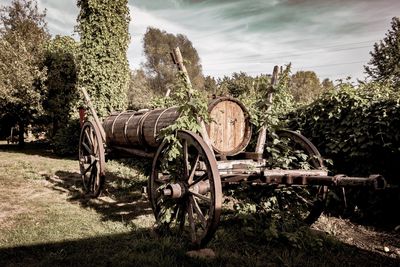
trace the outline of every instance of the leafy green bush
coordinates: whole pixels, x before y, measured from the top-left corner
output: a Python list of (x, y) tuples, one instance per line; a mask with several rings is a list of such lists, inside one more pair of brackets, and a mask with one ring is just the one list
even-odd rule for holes
[(300, 130), (306, 136), (311, 139), (325, 157), (329, 157), (333, 160), (335, 172), (356, 175), (367, 175), (373, 173), (379, 173), (384, 175), (393, 183), (400, 172), (398, 161), (400, 161), (400, 134), (398, 130), (400, 126), (400, 94), (392, 91), (384, 85), (372, 83), (355, 87), (347, 83), (338, 84), (336, 89), (324, 95), (313, 103), (288, 114), (290, 128)]
[(61, 127), (60, 128), (55, 135), (52, 140), (52, 144), (53, 148), (55, 154), (63, 156), (78, 155), (79, 138), (81, 130), (79, 120), (77, 119), (70, 119), (69, 122)]

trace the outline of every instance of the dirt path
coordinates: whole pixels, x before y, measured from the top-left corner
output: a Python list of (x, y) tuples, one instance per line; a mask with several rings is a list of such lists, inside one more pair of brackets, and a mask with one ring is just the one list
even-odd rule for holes
[(346, 244), (352, 245), (365, 250), (378, 253), (395, 258), (400, 259), (400, 231), (385, 232), (377, 231), (372, 228), (355, 224), (350, 221), (333, 217), (321, 216), (317, 222), (313, 225), (313, 229), (323, 231), (335, 237)]

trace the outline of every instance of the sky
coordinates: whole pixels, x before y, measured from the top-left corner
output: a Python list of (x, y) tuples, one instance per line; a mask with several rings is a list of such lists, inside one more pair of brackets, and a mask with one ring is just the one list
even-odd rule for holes
[[(271, 73), (274, 65), (284, 65), (292, 62), (292, 73), (301, 70), (314, 70), (321, 79), (326, 78), (333, 80), (349, 76), (361, 79), (365, 77), (363, 65), (367, 64), (371, 57), (369, 53), (372, 49), (374, 43), (384, 38), (389, 28), (392, 17), (400, 15), (400, 0), (195, 0), (129, 0), (131, 20), (130, 25), (131, 42), (128, 51), (128, 58), (131, 69), (137, 69), (144, 60), (142, 40), (148, 26), (152, 26), (175, 34), (180, 33), (186, 35), (197, 50), (201, 59), (204, 74), (219, 77), (242, 71), (254, 76), (263, 73)], [(71, 35), (79, 41), (79, 37), (74, 31), (78, 10), (75, 0), (38, 0), (39, 8), (47, 10), (48, 27), (51, 35)], [(1, 5), (8, 4), (12, 0), (0, 0)]]

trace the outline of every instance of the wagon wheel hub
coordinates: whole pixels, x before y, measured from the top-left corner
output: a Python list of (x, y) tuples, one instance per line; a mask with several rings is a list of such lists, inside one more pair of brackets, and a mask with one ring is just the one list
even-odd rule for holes
[(194, 184), (188, 185), (190, 184), (182, 182), (176, 183), (171, 183), (167, 185), (165, 189), (162, 190), (162, 194), (165, 196), (169, 196), (172, 198), (183, 198), (188, 196), (191, 194), (198, 194), (203, 195), (207, 194), (210, 190), (210, 186), (209, 181), (201, 181), (199, 182)]
[(162, 194), (165, 196), (170, 196), (170, 197), (175, 199), (179, 198), (183, 198), (186, 194), (187, 195), (188, 190), (188, 186), (183, 183), (171, 183), (167, 185), (165, 189), (162, 190)]

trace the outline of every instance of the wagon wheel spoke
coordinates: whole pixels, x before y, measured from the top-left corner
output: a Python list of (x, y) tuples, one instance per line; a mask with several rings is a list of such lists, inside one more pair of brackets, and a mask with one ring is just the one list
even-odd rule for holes
[[(89, 145), (92, 149), (94, 144), (93, 140), (93, 137), (91, 135), (91, 129), (87, 128), (84, 131), (86, 139), (89, 143)], [(92, 151), (91, 152), (92, 154)]]
[(193, 206), (194, 210), (201, 222), (201, 225), (203, 229), (206, 227), (206, 219), (203, 214), (200, 207), (197, 202), (193, 196), (190, 196), (189, 200), (190, 200), (191, 205)]
[(193, 184), (193, 179), (195, 174), (196, 168), (200, 158), (200, 154), (198, 153), (194, 161), (192, 165), (191, 163), (191, 170), (189, 175), (188, 182), (189, 186), (190, 186), (192, 182)]
[(187, 140), (183, 140), (183, 171), (184, 177), (188, 177), (189, 175), (189, 168), (188, 164), (189, 164), (188, 145)]
[[(100, 143), (99, 145), (99, 140), (97, 138), (93, 138), (93, 149), (94, 147), (93, 152), (93, 153), (96, 157), (98, 154), (99, 147)], [(93, 131), (92, 134), (93, 136)]]
[(88, 184), (88, 188), (90, 188), (93, 192), (94, 185), (94, 181), (96, 177), (97, 173), (97, 169), (95, 164), (94, 166), (91, 170), (90, 176)]
[(191, 192), (189, 193), (200, 199), (208, 203), (211, 203), (212, 199), (211, 201), (211, 198), (208, 198), (201, 194), (199, 194), (195, 192)]
[(191, 202), (188, 203), (188, 209), (187, 207), (188, 213), (188, 218), (190, 227), (190, 231), (191, 239), (193, 243), (196, 243), (197, 239), (196, 234), (196, 229), (194, 220), (193, 211), (193, 206)]
[(207, 174), (205, 174), (201, 176), (195, 180), (191, 183), (190, 182), (189, 187), (192, 187), (198, 183), (206, 179), (207, 178), (208, 178)]
[(91, 169), (97, 162), (97, 160), (96, 160), (90, 164), (83, 172), (82, 174), (85, 175), (90, 169), (91, 171)]
[(180, 207), (179, 212), (177, 216), (177, 220), (179, 223), (179, 232), (183, 232), (185, 223), (186, 221), (186, 204), (182, 204)]
[(82, 145), (89, 154), (92, 154), (92, 149), (84, 142), (82, 142)]
[(94, 143), (94, 141), (93, 128), (89, 128), (88, 130), (91, 142), (92, 142), (93, 145)]

